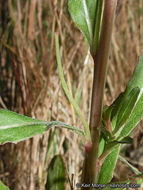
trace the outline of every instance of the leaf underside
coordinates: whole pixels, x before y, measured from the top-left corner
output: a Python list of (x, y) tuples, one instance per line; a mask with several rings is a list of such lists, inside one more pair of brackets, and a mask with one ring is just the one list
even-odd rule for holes
[(120, 145), (117, 146), (119, 147), (117, 147), (107, 156), (102, 165), (101, 168), (99, 175), (98, 182), (100, 184), (105, 184), (109, 183), (113, 176), (113, 172), (116, 164), (116, 162), (118, 155)]
[(69, 0), (69, 10), (71, 15), (74, 22), (84, 35), (87, 39), (90, 45), (92, 44), (92, 42), (94, 34), (95, 24), (97, 4), (97, 0)]
[(80, 130), (70, 125), (66, 124), (62, 122), (56, 121), (46, 122), (48, 121), (42, 121), (18, 114), (14, 112), (8, 110), (0, 109), (0, 143), (12, 142), (15, 143), (26, 139), (34, 136), (35, 135), (42, 134), (46, 132), (49, 128), (53, 127), (57, 127), (66, 128), (73, 131), (78, 134), (83, 135), (84, 135), (83, 131)]

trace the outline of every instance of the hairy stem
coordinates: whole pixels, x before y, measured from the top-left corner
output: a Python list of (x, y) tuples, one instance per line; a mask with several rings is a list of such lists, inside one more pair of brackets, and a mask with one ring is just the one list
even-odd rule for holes
[(91, 106), (90, 121), (90, 125), (89, 123), (91, 134), (92, 142), (92, 146), (90, 151), (86, 153), (83, 172), (82, 181), (82, 182), (86, 183), (90, 183), (97, 182), (98, 172), (98, 149), (100, 137), (100, 128), (102, 112), (103, 105), (104, 89), (107, 70), (107, 64), (108, 60), (111, 41), (111, 37), (114, 20), (116, 7), (117, 5), (117, 0), (106, 0), (105, 2), (104, 13), (103, 18), (101, 35), (98, 48), (96, 54), (92, 54), (94, 62), (94, 77), (93, 81), (92, 98)]

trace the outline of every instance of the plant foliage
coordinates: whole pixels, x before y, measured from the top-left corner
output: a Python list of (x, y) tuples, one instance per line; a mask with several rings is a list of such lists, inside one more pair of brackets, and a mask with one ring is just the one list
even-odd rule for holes
[(69, 129), (79, 134), (84, 135), (84, 133), (80, 130), (72, 126), (59, 121), (49, 121), (51, 122), (36, 120), (38, 119), (33, 119), (29, 117), (18, 114), (8, 110), (0, 109), (0, 143), (12, 142), (15, 143), (26, 139), (34, 136), (34, 135), (46, 133), (45, 132), (52, 127), (56, 127), (65, 128)]
[[(103, 114), (103, 120), (105, 120), (105, 116), (107, 112), (108, 118), (110, 121), (113, 132), (108, 136), (108, 142), (106, 138), (105, 141), (104, 152), (106, 149), (110, 149), (113, 151), (109, 151), (109, 154), (104, 161), (100, 171), (99, 178), (99, 182), (105, 183), (109, 183), (112, 178), (114, 169), (116, 162), (119, 149), (119, 145), (117, 148), (117, 144), (127, 143), (131, 143), (131, 138), (127, 137), (133, 129), (141, 119), (143, 116), (143, 56), (141, 56), (139, 62), (136, 67), (134, 71), (133, 75), (126, 88), (125, 92), (119, 95), (119, 96), (113, 103), (109, 108), (106, 108), (104, 113)], [(106, 133), (106, 128), (105, 131), (103, 130), (104, 135), (102, 136), (101, 134), (101, 138), (103, 138), (103, 136), (106, 136), (110, 133)], [(110, 163), (112, 163), (112, 167), (109, 167)], [(105, 122), (104, 125), (106, 125)]]
[(60, 155), (56, 155), (52, 160), (49, 166), (48, 171), (47, 177), (46, 190), (60, 190), (65, 189), (66, 173), (65, 167), (61, 156)]

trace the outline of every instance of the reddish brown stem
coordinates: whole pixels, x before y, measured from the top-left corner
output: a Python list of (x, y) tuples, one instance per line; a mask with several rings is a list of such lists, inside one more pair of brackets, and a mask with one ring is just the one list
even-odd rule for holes
[(23, 94), (21, 82), (20, 77), (16, 64), (15, 60), (13, 60), (14, 69), (16, 77), (17, 82), (19, 87), (20, 92), (22, 101), (23, 113), (26, 114), (25, 103)]
[(86, 156), (84, 164), (83, 174), (82, 178), (82, 182), (86, 183), (90, 183), (97, 182), (98, 170), (98, 149), (100, 137), (100, 130), (99, 132), (100, 127), (102, 112), (103, 105), (104, 89), (107, 70), (107, 64), (108, 60), (111, 41), (111, 37), (114, 20), (116, 7), (117, 5), (117, 0), (106, 0), (105, 3), (104, 11), (103, 22), (100, 40), (99, 46), (97, 50), (96, 55), (91, 55), (93, 56), (94, 64), (94, 75), (92, 93), (91, 111), (90, 116), (90, 125), (89, 123), (91, 133), (92, 141), (92, 146), (91, 151), (88, 152), (90, 153), (86, 153)]

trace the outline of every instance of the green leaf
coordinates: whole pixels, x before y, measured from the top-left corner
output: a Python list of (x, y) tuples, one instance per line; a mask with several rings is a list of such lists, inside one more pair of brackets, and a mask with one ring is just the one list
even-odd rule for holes
[(6, 186), (0, 181), (0, 190), (8, 190), (10, 189)]
[(122, 140), (118, 141), (114, 141), (119, 143), (122, 144), (132, 144), (133, 140), (131, 137), (127, 136), (128, 137), (124, 137)]
[(141, 187), (143, 187), (143, 178), (137, 180), (137, 184), (140, 184)]
[(103, 152), (104, 150), (105, 142), (104, 138), (100, 137), (100, 139), (98, 151), (98, 157), (100, 157), (100, 156)]
[(82, 113), (80, 108), (76, 102), (73, 98), (69, 90), (65, 80), (64, 78), (64, 74), (63, 73), (61, 61), (60, 54), (59, 41), (58, 36), (59, 35), (55, 34), (56, 51), (56, 56), (57, 60), (58, 68), (59, 75), (63, 89), (69, 101), (73, 107), (75, 111), (80, 118), (82, 122), (84, 127), (85, 137), (87, 141), (91, 140), (91, 137), (89, 127)]
[(18, 114), (8, 110), (0, 109), (0, 143), (13, 142), (18, 142), (34, 136), (34, 135), (41, 134), (45, 133), (49, 128), (53, 127), (57, 127), (66, 128), (73, 131), (77, 133), (77, 134), (84, 135), (83, 131), (80, 130), (70, 125), (66, 124), (62, 122), (56, 121), (49, 121), (51, 122), (36, 120), (38, 119), (33, 119), (29, 117)]
[[(141, 119), (143, 115), (143, 76), (143, 54), (140, 58), (139, 62), (136, 67), (133, 73), (133, 75), (126, 88), (125, 92), (120, 94), (119, 96), (108, 109), (112, 109), (111, 118), (111, 122), (113, 127), (113, 122), (115, 127), (118, 119), (118, 123), (119, 122), (120, 116), (118, 115), (123, 105), (124, 104), (124, 109), (126, 106), (126, 104), (127, 103), (127, 106), (128, 104), (127, 100), (129, 95), (131, 97), (132, 90), (138, 87), (140, 91), (140, 92), (133, 108), (133, 110), (128, 109), (129, 117), (127, 117), (128, 113), (125, 118), (123, 116), (123, 119), (120, 125), (125, 122), (124, 127), (120, 129), (117, 140), (120, 140), (125, 137), (129, 135), (129, 134)], [(130, 115), (130, 111), (132, 112)], [(123, 103), (124, 101), (127, 102)]]
[(112, 121), (114, 117), (117, 116), (118, 111), (119, 112), (121, 104), (124, 98), (124, 93), (121, 93), (118, 97), (108, 109), (112, 110), (111, 115), (111, 119)]
[(143, 95), (142, 95), (136, 104), (136, 105), (133, 111), (132, 112), (131, 116), (130, 117), (127, 121), (124, 127), (120, 133), (119, 137), (118, 135), (118, 140), (120, 140), (129, 135), (130, 133), (133, 129), (138, 123), (141, 119), (143, 115)]
[(125, 138), (124, 137), (129, 135), (129, 134), (141, 119), (143, 116), (143, 54), (140, 58), (139, 62), (136, 67), (134, 71), (133, 75), (127, 86), (125, 93), (125, 97), (126, 96), (130, 93), (133, 88), (138, 87), (139, 87), (140, 91), (140, 93), (137, 100), (136, 105), (135, 105), (131, 115), (127, 121), (118, 138), (119, 139)]
[[(127, 87), (124, 93), (120, 94), (120, 95), (113, 103), (108, 109), (112, 109), (111, 116), (111, 122), (113, 123), (114, 120), (114, 125), (116, 125), (120, 126), (124, 124), (124, 126), (121, 130), (119, 135), (115, 142), (116, 143), (117, 142), (121, 143), (122, 142), (130, 140), (126, 138), (133, 129), (138, 122), (139, 122), (143, 115), (143, 56), (141, 56), (139, 62), (136, 67), (134, 71), (133, 75), (127, 86)], [(120, 147), (116, 148), (108, 155), (103, 163), (100, 171), (98, 183), (106, 183), (110, 182), (115, 165), (119, 149), (119, 148)], [(138, 93), (138, 87), (140, 91), (139, 95)], [(105, 148), (108, 147), (107, 144)], [(111, 144), (112, 146), (112, 143), (108, 144), (110, 145)]]
[(64, 164), (61, 156), (60, 155), (56, 155), (52, 160), (49, 166), (48, 171), (47, 177), (46, 190), (60, 190), (65, 189), (65, 183), (66, 179), (65, 175), (66, 177), (66, 172)]
[(95, 25), (96, 12), (97, 4), (97, 0), (69, 0), (69, 10), (73, 20), (77, 26), (82, 32), (85, 35), (89, 42), (89, 44), (92, 44), (93, 37), (94, 33)]
[(106, 184), (110, 182), (113, 176), (113, 172), (115, 167), (117, 158), (118, 157), (119, 147), (120, 147), (119, 144), (116, 148), (115, 147), (113, 151), (112, 149), (112, 151), (105, 159), (101, 167), (99, 175), (98, 182), (100, 184)]
[(105, 106), (102, 114), (102, 121), (101, 130), (103, 137), (105, 140), (106, 141), (110, 141), (108, 140), (112, 139), (112, 130), (111, 115), (113, 107), (111, 107)]
[(88, 41), (90, 46), (91, 54), (94, 54), (96, 51), (98, 47), (100, 36), (101, 29), (102, 25), (102, 19), (104, 0), (69, 0), (69, 10), (73, 20), (77, 26), (81, 31)]
[(141, 90), (143, 87), (143, 55), (142, 55), (139, 60), (139, 62), (136, 67), (133, 73), (133, 75), (127, 86), (125, 93), (128, 94), (129, 94), (132, 89), (136, 87), (137, 87)]
[(113, 131), (113, 135), (122, 127), (130, 116), (134, 107), (135, 104), (137, 100), (138, 96), (140, 92), (140, 89), (139, 88), (135, 88), (133, 89), (132, 89), (128, 96), (125, 97), (122, 102), (120, 108), (119, 112), (117, 116), (117, 120), (115, 130)]
[(120, 109), (122, 100), (124, 97), (124, 93), (121, 93), (113, 103), (109, 106), (104, 106), (104, 108), (102, 116), (102, 121), (104, 124), (105, 127), (105, 121), (107, 115), (110, 120), (111, 122), (112, 131), (114, 130), (116, 125), (117, 119), (117, 115)]

